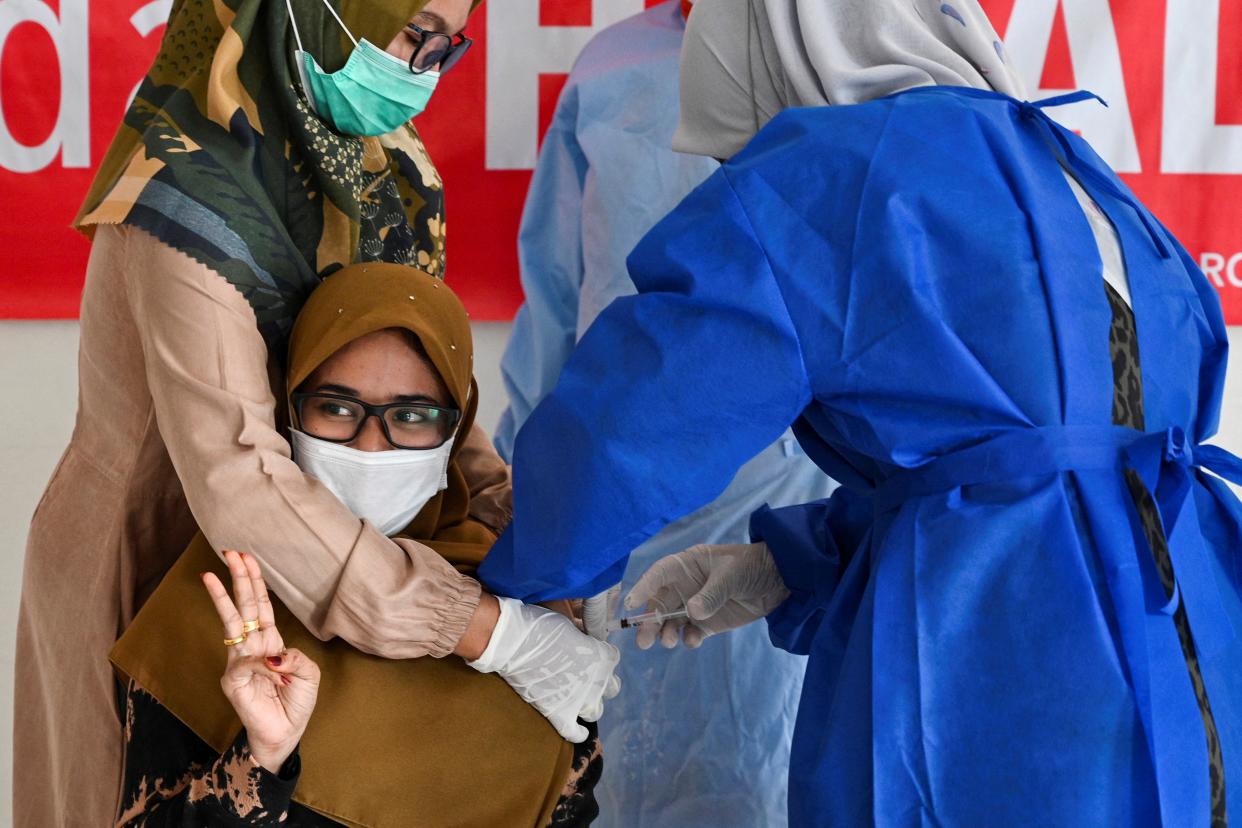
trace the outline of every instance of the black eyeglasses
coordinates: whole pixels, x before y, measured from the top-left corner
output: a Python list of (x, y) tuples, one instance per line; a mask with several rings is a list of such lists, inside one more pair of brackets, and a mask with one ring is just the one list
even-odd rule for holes
[(468, 51), (473, 41), (462, 33), (454, 35), (426, 30), (412, 23), (408, 23), (406, 29), (419, 36), (420, 41), (409, 60), (409, 70), (416, 75), (439, 67), (439, 72), (444, 73), (450, 70)]
[(368, 419), (373, 416), (379, 420), (386, 439), (394, 448), (411, 450), (439, 448), (450, 438), (460, 417), (460, 410), (418, 403), (401, 402), (382, 405), (371, 405), (352, 397), (329, 393), (294, 393), (292, 397), (300, 428), (313, 437), (336, 443), (349, 443), (357, 438)]

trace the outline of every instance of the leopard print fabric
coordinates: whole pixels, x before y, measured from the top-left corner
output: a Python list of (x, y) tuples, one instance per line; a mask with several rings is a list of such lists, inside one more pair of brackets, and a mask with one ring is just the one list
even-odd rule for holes
[[(1145, 431), (1145, 418), (1136, 324), (1132, 310), (1114, 289), (1105, 284), (1112, 315), (1110, 330), (1110, 350), (1114, 379), (1113, 424)], [(1203, 679), (1196, 648), (1184, 604), (1179, 604), (1173, 618), (1204, 726), (1208, 748), (1212, 828), (1227, 828), (1224, 770), (1220, 739)], [(1127, 469), (1126, 482), (1137, 510), (1148, 545), (1152, 551), (1159, 576), (1167, 597), (1171, 600), (1175, 587), (1175, 575), (1161, 519), (1154, 500), (1136, 472)]]
[(1145, 426), (1142, 380), (1135, 321), (1131, 309), (1114, 289), (1105, 283), (1112, 314), (1109, 339), (1110, 354), (1114, 378), (1113, 423), (1142, 431)]

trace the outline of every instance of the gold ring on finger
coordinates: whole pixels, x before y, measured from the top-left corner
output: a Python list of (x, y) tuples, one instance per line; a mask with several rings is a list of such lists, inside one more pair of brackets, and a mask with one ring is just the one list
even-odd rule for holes
[(223, 639), (223, 642), (226, 647), (231, 647), (239, 644), (245, 641), (247, 636), (244, 632), (242, 635), (232, 638), (227, 638)]
[(243, 622), (243, 635), (260, 630), (262, 626), (258, 620), (249, 620)]

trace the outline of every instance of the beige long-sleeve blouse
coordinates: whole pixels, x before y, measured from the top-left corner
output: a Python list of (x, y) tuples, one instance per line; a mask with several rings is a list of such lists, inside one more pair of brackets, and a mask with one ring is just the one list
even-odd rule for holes
[[(313, 634), (325, 639), (338, 636), (365, 651), (391, 658), (446, 655), (455, 647), (478, 603), (481, 588), (425, 546), (405, 539), (390, 540), (349, 512), (330, 492), (291, 462), (289, 444), (276, 429), (267, 351), (248, 302), (218, 274), (134, 227), (100, 226), (95, 237), (84, 291), (79, 366), (79, 408), (73, 437), (35, 513), (28, 542), (18, 636), (15, 747), (15, 826), (107, 825), (114, 817), (120, 777), (121, 737), (108, 649), (199, 526), (215, 548), (248, 550), (260, 560), (273, 590)], [(472, 488), (472, 515), (499, 529), (509, 521), (509, 472), (480, 430), (469, 434), (459, 462)]]

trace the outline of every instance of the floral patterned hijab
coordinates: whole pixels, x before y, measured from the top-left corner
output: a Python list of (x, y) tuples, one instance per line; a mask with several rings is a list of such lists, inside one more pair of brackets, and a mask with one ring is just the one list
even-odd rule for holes
[[(352, 262), (380, 261), (407, 264), (442, 278), (445, 266), (442, 182), (412, 125), (374, 139), (338, 135), (310, 110), (296, 80), (293, 33), (286, 4), (261, 0), (176, 0), (158, 53), (118, 131), (75, 223), (88, 234), (97, 223), (134, 225), (220, 273), (249, 300), (270, 351), (280, 354), (301, 304), (323, 277)], [(390, 42), (427, 0), (333, 0), (351, 33), (381, 46)], [(328, 72), (342, 67), (353, 45), (320, 0), (291, 0), (306, 48)]]

